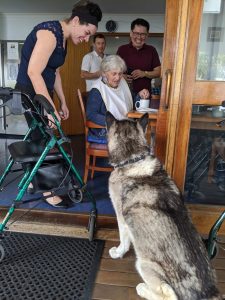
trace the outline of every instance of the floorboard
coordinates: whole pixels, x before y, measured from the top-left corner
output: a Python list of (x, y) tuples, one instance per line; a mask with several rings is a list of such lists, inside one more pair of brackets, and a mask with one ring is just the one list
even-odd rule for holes
[(135, 288), (124, 287), (118, 286), (115, 289), (115, 286), (106, 285), (102, 284), (96, 284), (94, 291), (93, 298), (91, 299), (95, 300), (99, 299), (100, 300), (137, 300), (141, 299), (141, 298), (137, 296)]
[[(142, 281), (135, 268), (135, 255), (133, 249), (128, 252), (123, 259), (114, 260), (110, 258), (108, 252), (111, 247), (118, 245), (118, 241), (113, 241), (107, 240), (105, 246), (102, 256), (99, 270), (97, 275), (95, 287), (93, 293), (92, 300), (139, 300), (143, 299), (137, 296), (135, 286)], [(220, 247), (216, 256), (212, 261), (212, 265), (216, 270), (218, 285), (221, 294), (225, 296), (225, 253), (224, 248)], [(225, 239), (223, 236), (222, 239)]]

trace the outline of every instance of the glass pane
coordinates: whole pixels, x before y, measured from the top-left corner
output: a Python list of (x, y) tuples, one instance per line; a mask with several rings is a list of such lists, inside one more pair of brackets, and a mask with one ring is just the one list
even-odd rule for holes
[(225, 36), (224, 38), (225, 30), (225, 0), (205, 0), (204, 4), (202, 20), (200, 37), (197, 70), (196, 80), (202, 80), (225, 81)]
[(198, 203), (225, 205), (225, 118), (225, 108), (221, 106), (192, 105), (192, 119), (190, 133), (188, 156), (185, 183), (185, 202)]

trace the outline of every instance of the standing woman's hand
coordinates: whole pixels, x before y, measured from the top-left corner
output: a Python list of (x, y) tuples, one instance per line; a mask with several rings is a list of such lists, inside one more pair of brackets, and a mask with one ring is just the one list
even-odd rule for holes
[(61, 109), (59, 113), (61, 118), (64, 120), (67, 120), (69, 117), (69, 110), (66, 104), (67, 103), (63, 103), (62, 105), (61, 103)]
[[(51, 114), (47, 114), (48, 122), (49, 127), (55, 129), (57, 128), (56, 123), (55, 125), (55, 121)], [(59, 122), (60, 124), (61, 122), (61, 118), (58, 112), (55, 110), (54, 113)]]
[(60, 102), (60, 110), (59, 112), (60, 116), (63, 120), (67, 120), (69, 117), (69, 110), (66, 103), (65, 96), (63, 91), (61, 78), (59, 68), (56, 71), (56, 75), (54, 87), (54, 90), (56, 93)]

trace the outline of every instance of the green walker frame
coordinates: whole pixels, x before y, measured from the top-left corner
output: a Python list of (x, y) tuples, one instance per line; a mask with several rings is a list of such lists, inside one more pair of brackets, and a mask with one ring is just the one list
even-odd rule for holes
[[(9, 208), (5, 216), (0, 224), (0, 242), (4, 235), (3, 234), (7, 227), (6, 226), (12, 215), (15, 209), (21, 201), (29, 185), (40, 167), (45, 160), (51, 149), (57, 148), (59, 156), (65, 161), (71, 175), (74, 176), (79, 183), (79, 195), (83, 195), (84, 192), (92, 203), (92, 208), (90, 214), (88, 227), (89, 235), (89, 240), (93, 241), (94, 232), (96, 225), (97, 212), (96, 203), (91, 194), (87, 191), (86, 186), (67, 153), (62, 146), (66, 142), (70, 142), (69, 138), (65, 136), (60, 124), (54, 113), (54, 109), (47, 99), (42, 95), (36, 95), (33, 102), (28, 95), (8, 88), (0, 88), (0, 97), (6, 105), (9, 100), (13, 98), (13, 94), (20, 94), (23, 100), (21, 100), (27, 114), (31, 116), (32, 122), (24, 138), (22, 143), (29, 143), (29, 139), (33, 131), (38, 128), (43, 136), (47, 141), (43, 150), (40, 154), (40, 157), (36, 159), (34, 166), (30, 170), (28, 167), (18, 185), (18, 194)], [(34, 103), (39, 103), (45, 109), (47, 113), (52, 115), (60, 137), (56, 136), (53, 131), (48, 125), (48, 120), (40, 114), (39, 110)], [(0, 188), (1, 188), (5, 179), (10, 172), (15, 162), (16, 163), (21, 163), (21, 161), (15, 161), (11, 154), (8, 164), (0, 178)], [(0, 250), (3, 257), (4, 253), (4, 250), (0, 243)]]

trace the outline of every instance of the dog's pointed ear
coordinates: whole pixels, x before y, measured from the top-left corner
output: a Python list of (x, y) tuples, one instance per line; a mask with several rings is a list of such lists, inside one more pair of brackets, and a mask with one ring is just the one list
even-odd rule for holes
[(145, 132), (148, 124), (148, 113), (145, 113), (138, 121), (142, 127), (144, 132)]
[(107, 131), (115, 120), (116, 121), (115, 117), (108, 111), (106, 113), (106, 121)]

